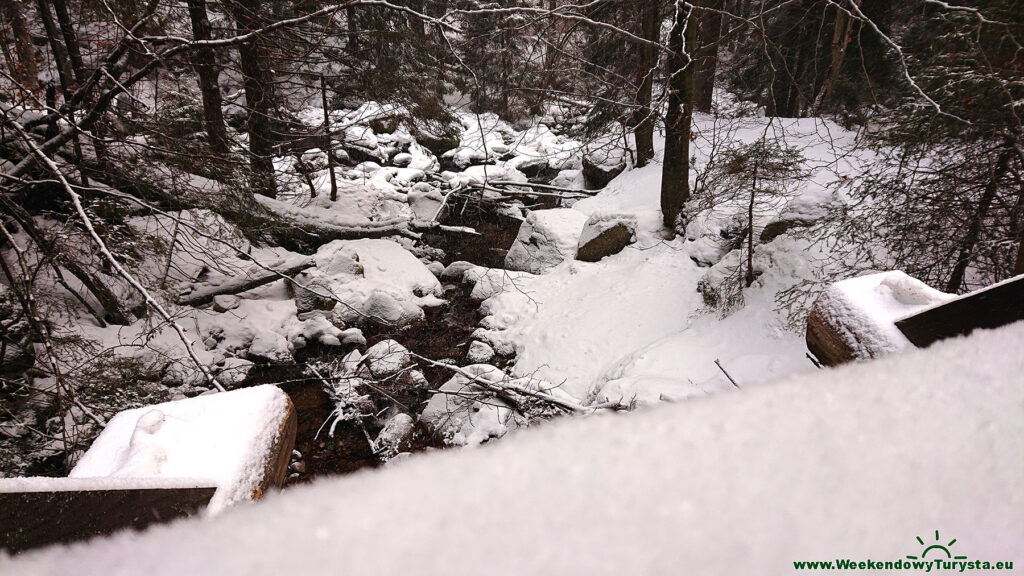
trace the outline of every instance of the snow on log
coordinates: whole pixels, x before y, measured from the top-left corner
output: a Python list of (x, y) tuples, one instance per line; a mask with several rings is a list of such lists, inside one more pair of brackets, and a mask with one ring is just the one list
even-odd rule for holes
[(122, 479), (127, 489), (142, 479), (196, 479), (218, 488), (208, 507), (209, 512), (216, 513), (239, 501), (259, 499), (270, 489), (280, 487), (284, 481), (297, 427), (295, 411), (287, 395), (275, 386), (264, 385), (230, 392), (202, 396), (124, 411), (116, 415), (71, 472), (70, 478), (97, 478), (102, 477)]
[(890, 271), (843, 280), (828, 287), (815, 303), (808, 319), (806, 339), (808, 348), (823, 364), (831, 366), (856, 360), (873, 358), (914, 346), (895, 325), (896, 321), (936, 305), (950, 301), (956, 296), (938, 291), (900, 271)]
[(314, 260), (307, 257), (300, 257), (286, 262), (277, 266), (258, 267), (254, 266), (248, 271), (236, 277), (225, 278), (217, 282), (212, 282), (194, 285), (191, 291), (179, 296), (178, 305), (200, 306), (212, 302), (216, 296), (221, 295), (241, 293), (285, 277), (290, 278), (302, 271), (315, 266)]

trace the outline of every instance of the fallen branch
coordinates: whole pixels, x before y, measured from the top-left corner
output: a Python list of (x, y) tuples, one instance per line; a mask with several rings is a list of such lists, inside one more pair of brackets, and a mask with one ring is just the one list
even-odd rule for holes
[(495, 382), (472, 374), (460, 367), (436, 361), (411, 352), (411, 356), (432, 366), (449, 370), (465, 377), (482, 388), (501, 397), (509, 399), (516, 405), (522, 404), (514, 395), (526, 396), (543, 402), (568, 412), (580, 414), (590, 414), (603, 409), (628, 410), (628, 406), (615, 402), (586, 406), (557, 397), (544, 391), (531, 389), (514, 383), (511, 379)]
[(199, 306), (212, 302), (215, 296), (241, 293), (285, 277), (289, 278), (315, 265), (314, 261), (309, 258), (304, 258), (297, 262), (293, 262), (277, 269), (267, 268), (259, 270), (255, 275), (245, 275), (239, 278), (232, 279), (220, 284), (199, 284), (190, 292), (179, 296), (178, 305)]

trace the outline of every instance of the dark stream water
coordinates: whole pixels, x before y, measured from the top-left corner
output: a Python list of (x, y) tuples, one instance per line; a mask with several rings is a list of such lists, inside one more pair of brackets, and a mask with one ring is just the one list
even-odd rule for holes
[[(288, 485), (306, 482), (320, 475), (349, 473), (363, 468), (379, 466), (382, 462), (372, 451), (366, 436), (376, 437), (380, 430), (380, 423), (371, 418), (364, 419), (362, 427), (352, 422), (342, 422), (335, 428), (333, 438), (328, 435), (335, 406), (320, 380), (304, 372), (307, 363), (339, 359), (351, 351), (352, 347), (326, 347), (318, 344), (296, 351), (294, 364), (282, 365), (265, 364), (254, 367), (242, 385), (275, 384), (289, 395), (297, 411), (298, 425), (295, 450), (302, 455), (293, 459)], [(480, 319), (478, 308), (469, 298), (469, 288), (459, 285), (445, 285), (444, 298), (450, 303), (439, 310), (428, 310), (425, 323), (402, 330), (372, 325), (361, 327), (369, 347), (385, 339), (394, 339), (413, 352), (435, 360), (450, 359), (463, 366), (470, 338)], [(424, 234), (423, 244), (444, 250), (443, 264), (461, 260), (488, 267), (502, 267), (506, 253), (517, 235), (520, 221), (473, 202), (458, 201), (453, 204), (448, 224), (475, 228), (480, 236), (455, 233)], [(440, 368), (420, 366), (428, 384), (425, 388), (412, 384), (389, 389), (389, 398), (375, 398), (379, 410), (397, 402), (400, 410), (415, 418), (433, 392), (452, 376), (450, 371)], [(411, 452), (441, 447), (440, 443), (418, 424), (412, 441)], [(496, 357), (494, 362), (500, 367), (509, 360)]]

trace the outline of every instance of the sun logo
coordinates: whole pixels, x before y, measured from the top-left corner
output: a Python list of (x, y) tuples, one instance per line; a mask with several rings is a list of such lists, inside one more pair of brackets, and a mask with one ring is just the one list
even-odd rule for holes
[(907, 555), (907, 558), (912, 560), (927, 559), (928, 553), (933, 553), (933, 557), (937, 554), (943, 554), (946, 559), (962, 560), (967, 558), (967, 556), (953, 556), (949, 549), (958, 541), (955, 538), (942, 545), (938, 529), (935, 532), (935, 543), (927, 546), (920, 536), (916, 537), (918, 543), (925, 547), (920, 556)]

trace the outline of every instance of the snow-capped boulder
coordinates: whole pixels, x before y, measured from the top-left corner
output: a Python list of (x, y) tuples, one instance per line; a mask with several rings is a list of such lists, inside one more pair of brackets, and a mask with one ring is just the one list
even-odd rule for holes
[(258, 330), (248, 349), (248, 357), (251, 359), (262, 360), (274, 363), (284, 363), (293, 360), (293, 356), (291, 347), (285, 337), (277, 332), (268, 330)]
[(627, 215), (618, 215), (594, 214), (587, 220), (579, 240), (576, 256), (577, 260), (592, 262), (596, 262), (607, 256), (616, 254), (624, 249), (628, 245), (636, 241), (636, 217)]
[(447, 215), (447, 210), (444, 206), (444, 194), (438, 189), (428, 184), (420, 182), (414, 185), (412, 189), (408, 192), (407, 197), (410, 206), (416, 219), (425, 221), (444, 220)]
[(467, 355), (467, 361), (474, 364), (486, 363), (492, 360), (495, 354), (494, 349), (486, 343), (478, 340), (475, 340), (471, 342)]
[(334, 296), (331, 317), (337, 324), (354, 325), (370, 322), (402, 329), (425, 319), (423, 308), (443, 305), (441, 284), (431, 271), (410, 252), (394, 241), (382, 239), (336, 240), (322, 246), (313, 257), (316, 267), (308, 270), (303, 279), (313, 284), (327, 287)]
[(441, 279), (450, 282), (462, 282), (465, 272), (477, 266), (471, 262), (463, 261), (455, 261), (448, 265), (441, 274)]
[(589, 155), (583, 157), (582, 166), (582, 172), (586, 185), (587, 189), (601, 189), (608, 185), (614, 178), (624, 171), (626, 167), (626, 163), (622, 161), (614, 163), (601, 163), (597, 162)]
[(409, 350), (395, 340), (387, 339), (379, 342), (367, 350), (360, 363), (360, 368), (357, 373), (360, 377), (379, 379), (391, 376), (408, 367), (412, 364), (412, 358)]
[(577, 210), (563, 208), (530, 212), (522, 224), (516, 239), (505, 258), (505, 267), (510, 270), (525, 271), (536, 274), (542, 273), (566, 260), (575, 257), (579, 240), (588, 217)]
[(376, 440), (377, 450), (381, 458), (386, 460), (394, 457), (402, 452), (410, 451), (415, 427), (415, 420), (407, 414), (399, 412), (387, 420)]
[(221, 313), (238, 308), (241, 299), (237, 296), (228, 294), (223, 295), (217, 295), (213, 297), (212, 307), (214, 311)]
[(551, 185), (572, 190), (584, 190), (586, 187), (582, 170), (574, 169), (560, 170), (550, 183)]
[(402, 152), (397, 154), (392, 158), (391, 162), (394, 166), (399, 167), (408, 167), (412, 161), (413, 157), (410, 153)]
[[(525, 419), (504, 402), (490, 393), (461, 372), (449, 380), (430, 399), (419, 418), (429, 430), (446, 444), (452, 446), (476, 445), (503, 436), (509, 431), (525, 425)], [(499, 382), (509, 377), (496, 367), (484, 364), (474, 364), (461, 369), (474, 378), (482, 378), (492, 382)]]

